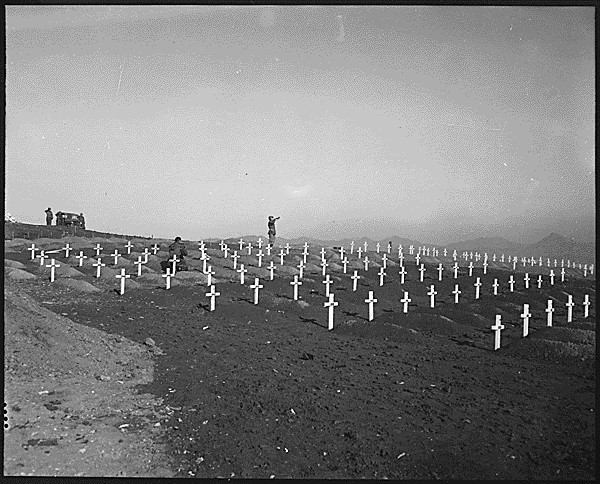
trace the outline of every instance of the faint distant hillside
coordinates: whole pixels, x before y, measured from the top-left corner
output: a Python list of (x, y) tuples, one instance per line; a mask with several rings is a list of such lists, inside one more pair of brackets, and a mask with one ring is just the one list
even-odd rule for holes
[(501, 237), (484, 237), (447, 244), (444, 246), (458, 251), (477, 250), (481, 252), (503, 252), (507, 254), (519, 253), (524, 249), (526, 245), (513, 242)]
[(562, 259), (569, 259), (574, 261), (584, 263), (595, 261), (595, 243), (591, 243), (579, 242), (556, 233), (551, 233), (549, 236), (538, 242), (528, 245), (524, 249), (524, 253), (528, 255)]

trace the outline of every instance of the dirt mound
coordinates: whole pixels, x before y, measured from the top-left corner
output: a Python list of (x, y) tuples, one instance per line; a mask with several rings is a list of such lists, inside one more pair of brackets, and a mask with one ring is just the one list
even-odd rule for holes
[(101, 290), (88, 282), (78, 279), (57, 279), (56, 283), (63, 286), (69, 287), (76, 290), (87, 293), (100, 292)]
[(30, 247), (31, 245), (31, 241), (26, 239), (19, 238), (15, 238), (15, 239), (5, 241), (4, 246), (6, 248), (17, 249), (21, 249), (25, 247)]
[(501, 348), (505, 355), (515, 356), (521, 358), (538, 361), (541, 359), (560, 364), (579, 365), (588, 370), (595, 368), (595, 345), (533, 338), (533, 336), (516, 340)]
[(23, 263), (16, 261), (8, 259), (4, 259), (4, 266), (8, 268), (19, 269), (25, 269), (26, 267)]
[(444, 335), (449, 336), (462, 335), (472, 331), (471, 327), (458, 323), (447, 317), (438, 314), (425, 312), (418, 312), (414, 310), (406, 314), (402, 313), (387, 313), (376, 319), (383, 323), (388, 323), (408, 329), (412, 329), (421, 332), (426, 332), (438, 335)]
[(37, 279), (38, 277), (36, 275), (21, 269), (11, 269), (7, 271), (6, 276), (14, 280), (22, 280)]
[(560, 327), (554, 327), (550, 328), (544, 328), (530, 334), (530, 337), (534, 339), (541, 339), (550, 341), (567, 342), (579, 344), (584, 344), (595, 345), (596, 337), (595, 331)]
[(427, 338), (415, 330), (380, 321), (376, 321), (352, 320), (354, 319), (336, 323), (334, 320), (334, 332), (341, 334), (346, 334), (355, 337), (380, 339), (393, 341), (399, 343), (403, 343), (422, 344)]
[[(137, 281), (154, 284), (160, 287), (166, 287), (166, 278), (162, 277), (162, 275), (154, 273), (147, 273), (137, 277)], [(179, 280), (175, 277), (171, 277), (171, 287), (177, 286), (183, 284), (181, 280)]]

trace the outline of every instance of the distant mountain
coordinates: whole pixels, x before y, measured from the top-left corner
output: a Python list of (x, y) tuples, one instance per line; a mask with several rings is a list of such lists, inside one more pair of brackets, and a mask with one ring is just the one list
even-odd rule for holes
[(526, 246), (523, 250), (523, 254), (540, 257), (562, 259), (569, 259), (576, 262), (587, 263), (595, 261), (595, 244), (591, 243), (579, 242), (556, 233), (552, 233), (548, 236), (540, 241)]
[(501, 251), (505, 253), (519, 253), (524, 249), (525, 245), (510, 241), (501, 237), (483, 237), (474, 239), (446, 244), (445, 247), (459, 251), (473, 250), (477, 250), (481, 252), (499, 252)]

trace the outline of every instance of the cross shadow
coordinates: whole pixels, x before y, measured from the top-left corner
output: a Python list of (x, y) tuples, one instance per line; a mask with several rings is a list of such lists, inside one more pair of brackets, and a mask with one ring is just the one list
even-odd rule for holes
[(316, 319), (312, 318), (299, 317), (301, 318), (299, 319), (303, 322), (311, 323), (322, 328), (326, 328), (327, 326), (319, 323)]
[(351, 311), (345, 310), (340, 311), (348, 316), (352, 316), (356, 317), (359, 316), (359, 313)]

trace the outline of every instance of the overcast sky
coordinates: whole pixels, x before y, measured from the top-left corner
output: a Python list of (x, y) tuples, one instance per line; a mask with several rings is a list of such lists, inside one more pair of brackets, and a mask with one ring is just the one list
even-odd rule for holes
[(500, 236), (525, 243), (541, 239), (551, 230), (583, 240), (595, 239), (595, 96), (594, 9), (577, 7), (235, 7), (47, 6), (43, 7), (6, 7), (6, 210), (22, 222), (43, 223), (45, 208), (86, 214), (88, 228), (122, 233), (194, 239), (266, 234), (267, 215), (282, 216), (276, 227), (281, 237), (309, 236), (321, 238), (402, 236), (439, 244), (478, 236)]

